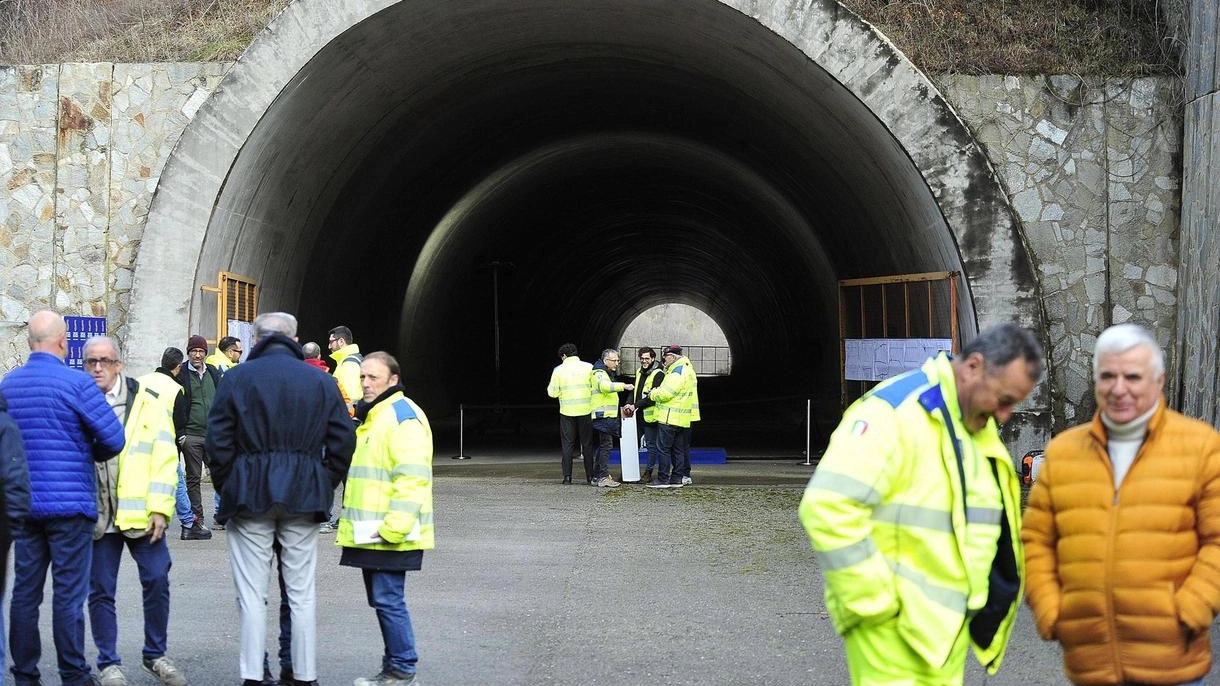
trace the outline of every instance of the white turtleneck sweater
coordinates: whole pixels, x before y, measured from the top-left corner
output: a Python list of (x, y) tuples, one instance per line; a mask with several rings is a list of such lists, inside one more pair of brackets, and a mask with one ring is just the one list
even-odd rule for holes
[(1101, 419), (1107, 430), (1108, 445), (1107, 449), (1112, 465), (1115, 490), (1118, 490), (1145, 439), (1149, 422), (1159, 405), (1159, 400), (1149, 411), (1133, 420), (1123, 424), (1115, 423), (1102, 411)]

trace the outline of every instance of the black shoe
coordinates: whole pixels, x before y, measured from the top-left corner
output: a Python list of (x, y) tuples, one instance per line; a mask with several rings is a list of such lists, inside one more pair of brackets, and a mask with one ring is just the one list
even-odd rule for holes
[(572, 480), (571, 476), (564, 476), (562, 482), (563, 484), (568, 485), (572, 484)]
[(262, 681), (250, 679), (244, 679), (241, 686), (264, 686)]
[(183, 527), (181, 540), (210, 540), (213, 534), (203, 525), (201, 521), (197, 519), (191, 527)]
[(281, 668), (280, 677), (278, 682), (274, 681), (272, 683), (273, 686), (292, 686), (296, 683), (293, 677), (293, 671), (291, 666), (284, 666)]

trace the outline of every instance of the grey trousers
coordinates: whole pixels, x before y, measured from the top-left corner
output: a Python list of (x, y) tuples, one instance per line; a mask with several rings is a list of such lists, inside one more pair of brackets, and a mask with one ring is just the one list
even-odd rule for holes
[(227, 538), (241, 624), (240, 672), (242, 679), (261, 681), (263, 674), (268, 589), (273, 553), (272, 544), (277, 538), (282, 547), (281, 557), (284, 585), (291, 613), (292, 633), (291, 654), (295, 679), (308, 682), (317, 679), (316, 658), (316, 598), (315, 594), (316, 544), (318, 525), (310, 515), (290, 514), (278, 506), (270, 512), (257, 516), (239, 515), (229, 520)]

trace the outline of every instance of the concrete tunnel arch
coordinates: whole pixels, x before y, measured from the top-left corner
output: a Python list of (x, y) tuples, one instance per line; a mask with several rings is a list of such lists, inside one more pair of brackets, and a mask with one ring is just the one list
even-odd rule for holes
[[(398, 354), (413, 395), (442, 415), (461, 402), (538, 402), (558, 343), (571, 339), (587, 354), (606, 346), (638, 312), (665, 301), (700, 307), (722, 325), (735, 353), (734, 376), (723, 392), (738, 398), (764, 377), (770, 395), (837, 392), (837, 278), (938, 270), (961, 271), (966, 277), (959, 304), (964, 337), (989, 324), (1016, 321), (1047, 335), (1031, 263), (1005, 195), (976, 141), (928, 79), (871, 27), (831, 0), (793, 9), (792, 3), (733, 0), (364, 0), (341, 3), (296, 0), (251, 45), (184, 133), (161, 178), (138, 257), (126, 341), (131, 359), (147, 367), (167, 343), (215, 316), (203, 310), (198, 288), (226, 269), (260, 281), (260, 309), (296, 311), (305, 336), (320, 337), (336, 322), (352, 326), (365, 349), (386, 348)], [(490, 382), (492, 263), (497, 263), (504, 372)], [(1034, 417), (1049, 403), (1040, 396), (1030, 403)]]

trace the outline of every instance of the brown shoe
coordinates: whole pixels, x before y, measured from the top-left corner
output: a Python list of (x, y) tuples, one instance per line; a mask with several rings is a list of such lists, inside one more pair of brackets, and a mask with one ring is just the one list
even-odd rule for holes
[(652, 469), (648, 469), (643, 472), (640, 481), (646, 484), (652, 480)]

